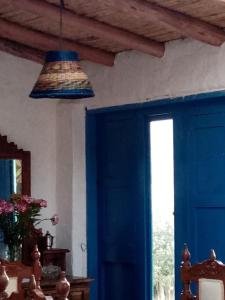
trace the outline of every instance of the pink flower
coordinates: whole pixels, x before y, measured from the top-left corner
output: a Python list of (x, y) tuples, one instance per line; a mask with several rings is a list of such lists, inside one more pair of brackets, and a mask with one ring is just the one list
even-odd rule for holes
[(41, 200), (40, 203), (40, 207), (47, 207), (47, 201), (42, 199), (39, 200)]
[(0, 200), (0, 214), (3, 214), (5, 211), (5, 207), (6, 201), (2, 200)]
[(14, 207), (13, 204), (4, 200), (0, 200), (0, 214), (6, 213), (4, 214), (6, 214), (10, 213), (14, 211)]
[(40, 207), (47, 207), (47, 201), (42, 199), (34, 199), (32, 203), (38, 205)]
[(21, 202), (16, 204), (15, 207), (18, 211), (18, 212), (22, 212), (22, 213), (26, 211), (27, 209), (27, 204), (25, 202), (21, 201)]
[(59, 223), (59, 218), (58, 214), (54, 214), (50, 220), (51, 220), (53, 226), (54, 225), (55, 225)]
[(14, 211), (14, 207), (13, 204), (9, 203), (6, 203), (5, 208), (5, 213), (10, 213)]
[(33, 202), (33, 198), (27, 195), (22, 195), (21, 200), (25, 201), (27, 204), (31, 204)]
[(0, 199), (0, 207), (3, 208), (4, 208), (7, 203), (5, 200)]

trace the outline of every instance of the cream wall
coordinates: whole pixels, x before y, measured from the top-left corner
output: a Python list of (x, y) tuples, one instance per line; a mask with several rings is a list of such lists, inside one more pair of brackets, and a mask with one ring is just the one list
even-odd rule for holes
[(43, 210), (43, 217), (50, 217), (53, 213), (57, 212), (60, 218), (60, 222), (55, 228), (48, 221), (42, 224), (45, 233), (48, 229), (52, 234), (57, 236), (54, 246), (70, 249), (75, 255), (68, 255), (68, 270), (72, 273), (72, 265), (74, 273), (78, 274), (85, 274), (86, 270), (86, 255), (81, 249), (81, 243), (85, 243), (86, 239), (85, 234), (86, 227), (85, 210), (85, 201), (79, 197), (80, 194), (84, 195), (85, 181), (84, 169), (80, 164), (80, 156), (83, 160), (83, 154), (76, 151), (77, 141), (84, 149), (84, 135), (80, 136), (79, 133), (84, 129), (84, 111), (75, 118), (72, 116), (77, 114), (76, 109), (73, 104), (65, 104), (61, 103), (57, 100), (34, 100), (29, 98), (28, 95), (41, 69), (40, 65), (0, 52), (0, 134), (7, 135), (9, 141), (15, 142), (20, 148), (31, 151), (31, 189), (33, 197), (42, 197), (48, 201), (48, 208)]
[(69, 259), (67, 266), (72, 274), (85, 276), (86, 272), (86, 253), (85, 249), (86, 245), (86, 200), (85, 196), (86, 190), (85, 165), (85, 157), (84, 153), (85, 145), (85, 136), (84, 132), (85, 124), (85, 110), (82, 104), (78, 105), (63, 103), (59, 103), (57, 107), (57, 205), (61, 220), (59, 226), (57, 226), (57, 241), (58, 247), (67, 248), (71, 250), (71, 255), (67, 257), (71, 259), (71, 265)]
[(211, 46), (195, 41), (188, 39), (166, 43), (165, 55), (162, 59), (154, 58), (150, 56), (133, 51), (121, 53), (117, 56), (114, 68), (98, 66), (93, 64), (83, 64), (89, 74), (96, 93), (96, 98), (94, 100), (89, 100), (87, 104), (88, 108), (93, 108), (102, 107), (132, 103), (139, 103), (153, 100), (199, 93), (217, 90), (223, 90), (225, 86), (225, 78), (224, 74), (225, 66), (225, 44), (219, 48)]
[[(88, 73), (96, 94), (96, 98), (77, 101), (31, 100), (27, 96), (40, 70), (39, 65), (0, 52), (0, 85), (1, 89), (0, 100), (0, 133), (6, 134), (21, 147), (32, 152), (32, 194), (37, 197), (43, 197), (47, 199), (50, 207), (45, 211), (46, 216), (58, 211), (60, 218), (60, 224), (56, 226), (57, 246), (71, 249), (72, 256), (68, 257), (69, 270), (77, 275), (86, 275), (86, 258), (87, 254), (85, 250), (86, 238), (86, 190), (85, 167), (85, 108), (90, 109), (130, 103), (141, 103), (152, 100), (218, 90), (223, 90), (225, 86), (225, 46), (216, 48), (189, 40), (174, 41), (167, 44), (165, 57), (161, 59), (154, 58), (134, 51), (124, 52), (117, 56), (114, 67), (105, 67), (87, 62), (81, 63)], [(50, 231), (54, 233), (53, 228), (49, 227)]]
[[(56, 212), (56, 121), (56, 104), (49, 101), (41, 101), (28, 99), (28, 95), (32, 87), (40, 69), (39, 65), (0, 52), (0, 134), (8, 136), (8, 140), (16, 143), (19, 148), (31, 151), (31, 191), (33, 196), (43, 198), (48, 201), (48, 208), (43, 210), (44, 215), (50, 217), (53, 212)], [(55, 229), (46, 221), (44, 227), (55, 234)]]

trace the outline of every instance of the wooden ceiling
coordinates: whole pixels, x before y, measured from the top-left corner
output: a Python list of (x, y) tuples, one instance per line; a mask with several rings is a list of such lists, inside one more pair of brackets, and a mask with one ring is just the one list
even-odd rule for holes
[[(159, 58), (163, 57), (165, 50), (165, 43), (172, 40), (189, 37), (217, 47), (221, 46), (225, 41), (225, 0), (64, 0), (65, 4), (63, 15), (63, 48), (80, 51), (80, 58), (109, 66), (113, 65), (116, 54), (122, 51), (134, 49)], [(0, 50), (38, 62), (42, 62), (45, 52), (49, 50), (57, 50), (59, 43), (59, 0), (0, 0)]]

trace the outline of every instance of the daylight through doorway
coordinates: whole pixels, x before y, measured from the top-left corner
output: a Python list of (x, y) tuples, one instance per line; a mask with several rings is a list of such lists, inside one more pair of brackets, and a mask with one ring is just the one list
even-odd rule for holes
[(150, 128), (151, 162), (151, 203), (152, 225), (152, 260), (153, 290), (154, 300), (175, 300), (174, 291), (174, 214), (174, 171), (173, 148), (173, 119), (165, 119), (167, 120), (150, 121)]

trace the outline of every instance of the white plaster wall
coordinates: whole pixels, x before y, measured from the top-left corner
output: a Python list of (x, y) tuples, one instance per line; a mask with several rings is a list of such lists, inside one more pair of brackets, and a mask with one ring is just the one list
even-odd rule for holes
[[(56, 210), (56, 119), (56, 103), (48, 101), (31, 100), (28, 96), (40, 71), (40, 66), (34, 63), (0, 52), (0, 133), (8, 136), (8, 140), (16, 143), (19, 148), (31, 151), (31, 191), (33, 196), (43, 198), (48, 201), (48, 208), (42, 210), (44, 216), (50, 217)], [(55, 229), (47, 221), (44, 225), (45, 230), (48, 229), (55, 235)]]
[(222, 90), (225, 88), (225, 78), (224, 74), (225, 66), (225, 44), (220, 47), (214, 47), (195, 41), (188, 39), (171, 42), (166, 44), (166, 49), (165, 56), (160, 59), (133, 51), (125, 52), (117, 55), (114, 68), (101, 66), (89, 63), (82, 64), (90, 76), (96, 95), (95, 100), (88, 100), (87, 107), (92, 108), (111, 106), (132, 103), (136, 103), (150, 101), (156, 99), (181, 96), (209, 91)]
[(57, 246), (63, 248), (67, 248), (71, 251), (70, 255), (67, 255), (67, 268), (69, 272), (76, 275), (85, 276), (86, 272), (86, 253), (85, 249), (86, 243), (86, 202), (85, 197), (86, 189), (85, 166), (85, 156), (83, 152), (85, 148), (85, 136), (83, 133), (85, 126), (85, 113), (83, 105), (75, 106), (72, 104), (60, 103), (57, 108), (57, 186), (56, 192), (57, 196), (57, 205), (61, 220), (59, 226), (57, 226)]
[(41, 69), (40, 65), (0, 52), (0, 133), (8, 136), (9, 141), (15, 142), (20, 148), (31, 151), (31, 188), (33, 197), (42, 197), (48, 201), (48, 208), (43, 210), (43, 217), (49, 217), (56, 212), (59, 214), (60, 220), (59, 224), (53, 228), (49, 221), (43, 224), (44, 232), (48, 230), (57, 237), (56, 241), (54, 246), (70, 249), (73, 255), (68, 255), (67, 263), (69, 272), (74, 274), (81, 275), (86, 273), (86, 253), (81, 251), (81, 244), (86, 245), (86, 217), (85, 188), (84, 155), (77, 150), (78, 143), (82, 147), (78, 149), (84, 149), (85, 136), (81, 133), (84, 127), (84, 112), (82, 104), (76, 108), (71, 104), (67, 104), (60, 103), (56, 100), (32, 100), (28, 96)]
[[(57, 162), (56, 183), (56, 189), (57, 209), (59, 213), (60, 217), (60, 223), (57, 227), (57, 246), (60, 248), (64, 248), (69, 249), (72, 253), (72, 238), (73, 208), (73, 184), (72, 186), (73, 178), (73, 164), (72, 131), (72, 112), (71, 108), (69, 104), (62, 104), (57, 106), (57, 153), (56, 158)], [(69, 272), (72, 272), (71, 258), (74, 256), (69, 253), (67, 261), (67, 267)]]
[(72, 232), (73, 236), (73, 268), (73, 274), (78, 274), (85, 277), (87, 268), (86, 261), (87, 256), (86, 249), (86, 183), (86, 165), (85, 161), (86, 159), (84, 151), (85, 151), (85, 136), (84, 132), (85, 124), (85, 114), (84, 105), (79, 106), (75, 107), (74, 106), (72, 119), (73, 149), (73, 204), (72, 208), (73, 214)]

